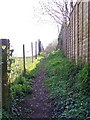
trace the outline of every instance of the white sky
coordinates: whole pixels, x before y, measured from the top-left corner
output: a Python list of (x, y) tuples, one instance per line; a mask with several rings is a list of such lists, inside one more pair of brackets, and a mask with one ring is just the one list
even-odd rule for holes
[(34, 42), (38, 40), (39, 39), (41, 40), (45, 48), (48, 44), (49, 43), (58, 37), (58, 33), (57, 28), (55, 24), (46, 23), (44, 24), (36, 23), (36, 19), (35, 21), (34, 16), (33, 6), (37, 6), (37, 1), (39, 0), (0, 0), (0, 39), (3, 38), (10, 39), (12, 45), (14, 49), (14, 54), (18, 56), (22, 56), (22, 44), (25, 44), (26, 51), (26, 55), (30, 55), (31, 48), (31, 42)]

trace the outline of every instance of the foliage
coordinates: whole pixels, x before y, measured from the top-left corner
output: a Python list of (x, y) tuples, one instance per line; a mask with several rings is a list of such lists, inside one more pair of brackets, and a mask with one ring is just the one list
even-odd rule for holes
[(39, 64), (41, 61), (43, 57), (43, 54), (42, 54), (30, 65), (29, 70), (29, 75), (30, 77), (28, 78), (32, 78), (31, 79), (36, 77), (39, 65)]
[(46, 83), (48, 90), (50, 94), (50, 97), (55, 108), (53, 112), (54, 112), (54, 117), (61, 120), (62, 119), (78, 119), (76, 120), (84, 119), (88, 119), (90, 116), (90, 98), (89, 100), (90, 94), (90, 80), (88, 76), (88, 65), (86, 64), (82, 64), (82, 65), (78, 63), (77, 66), (74, 62), (67, 59), (62, 51), (57, 50), (49, 54), (49, 55), (46, 61), (46, 65), (47, 77), (48, 77), (45, 83)]
[(56, 40), (52, 41), (54, 42), (49, 43), (47, 47), (46, 46), (45, 51), (47, 54), (55, 50), (56, 50), (57, 45), (58, 41)]
[(4, 119), (6, 119), (10, 118), (10, 115), (8, 111), (4, 109), (2, 109), (2, 115)]
[[(35, 60), (34, 61), (34, 62), (30, 64), (29, 61), (30, 63), (30, 58), (27, 58), (26, 65), (26, 73), (23, 77), (22, 73), (20, 76), (20, 72), (18, 77), (16, 77), (16, 78), (12, 84), (11, 87), (11, 91), (12, 105), (12, 113), (13, 117), (23, 116), (21, 115), (22, 113), (20, 111), (21, 108), (19, 108), (19, 112), (16, 107), (17, 103), (18, 103), (24, 100), (24, 98), (27, 94), (31, 94), (32, 92), (32, 83), (33, 79), (36, 75), (37, 73), (37, 69), (38, 71), (37, 67), (39, 63), (43, 57), (39, 57)], [(31, 112), (31, 107), (30, 110)]]
[[(29, 61), (30, 63), (29, 59), (28, 62), (26, 64), (26, 73), (23, 77), (23, 75), (19, 73), (19, 76), (17, 77), (16, 78), (12, 84), (11, 85), (11, 89), (10, 87), (11, 93), (11, 97), (12, 101), (11, 104), (12, 102), (11, 108), (12, 106), (12, 115), (13, 117), (17, 117), (21, 115), (22, 114), (19, 109), (19, 112), (16, 107), (18, 103), (24, 100), (24, 98), (27, 94), (31, 94), (32, 92), (32, 81), (33, 77), (35, 77), (37, 70), (36, 72), (36, 67), (40, 61), (41, 57), (39, 57), (39, 58), (29, 65)], [(23, 67), (19, 68), (22, 70), (21, 68)]]
[(31, 94), (32, 92), (32, 80), (30, 79), (28, 79), (28, 74), (24, 75), (26, 76), (22, 76), (22, 75), (17, 78), (16, 79), (11, 85), (10, 89), (11, 93), (10, 95), (11, 99), (11, 116), (15, 118), (19, 116), (17, 115), (21, 115), (20, 112), (20, 108), (18, 108), (19, 110), (18, 112), (17, 108), (17, 104), (22, 101), (24, 100), (24, 98), (27, 94)]
[[(32, 63), (31, 62), (31, 58), (27, 57), (29, 58), (26, 58), (26, 73), (23, 77), (23, 58), (21, 57), (13, 57), (11, 58), (15, 61), (9, 66), (11, 66), (10, 69), (10, 73), (7, 75), (9, 75), (10, 89), (10, 110), (8, 111), (4, 109), (3, 110), (3, 119), (7, 119), (8, 117), (8, 119), (17, 118), (21, 115), (20, 108), (19, 108), (17, 109), (17, 104), (19, 104), (22, 100), (23, 102), (24, 98), (27, 94), (31, 94), (32, 92), (32, 81), (33, 77), (35, 77), (37, 72), (37, 68), (38, 64), (42, 58), (43, 57), (40, 57), (37, 59)], [(30, 110), (31, 112), (31, 107)], [(18, 110), (19, 109), (19, 112)]]

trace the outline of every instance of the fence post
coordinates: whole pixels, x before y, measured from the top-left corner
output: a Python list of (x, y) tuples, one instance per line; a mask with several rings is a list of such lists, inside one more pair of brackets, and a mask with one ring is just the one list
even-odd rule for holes
[(42, 41), (38, 40), (38, 55), (40, 55), (41, 49), (41, 42)]
[(7, 39), (2, 39), (0, 40), (2, 44), (1, 47), (2, 45), (2, 51), (1, 52), (2, 56), (1, 54), (2, 58), (2, 64), (1, 62), (2, 68), (1, 66), (2, 70), (2, 106), (7, 109), (9, 109), (9, 84), (10, 84), (8, 80), (8, 73), (7, 75), (8, 69), (8, 62), (6, 61), (8, 61), (10, 46), (10, 41)]
[(2, 41), (0, 39), (0, 120), (2, 117)]
[(33, 43), (31, 41), (31, 46), (32, 58), (32, 64), (33, 62)]
[(24, 76), (26, 72), (25, 61), (25, 45), (23, 43), (23, 66), (24, 72), (23, 70), (23, 74)]
[(35, 59), (37, 59), (37, 41), (35, 41)]

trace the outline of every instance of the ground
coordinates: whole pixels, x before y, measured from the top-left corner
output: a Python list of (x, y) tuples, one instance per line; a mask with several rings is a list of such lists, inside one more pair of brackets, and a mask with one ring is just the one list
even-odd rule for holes
[(19, 108), (21, 108), (22, 118), (26, 118), (39, 119), (48, 119), (52, 117), (52, 110), (51, 103), (49, 97), (48, 92), (46, 88), (45, 83), (44, 83), (46, 79), (46, 74), (44, 64), (42, 64), (38, 71), (37, 75), (33, 80), (33, 89), (32, 94), (26, 96), (24, 100), (24, 101), (19, 104)]

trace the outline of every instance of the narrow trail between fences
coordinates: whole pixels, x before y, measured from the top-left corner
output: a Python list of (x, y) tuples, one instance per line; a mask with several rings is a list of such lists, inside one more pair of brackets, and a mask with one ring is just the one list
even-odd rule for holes
[[(22, 118), (26, 118), (39, 119), (46, 119), (50, 120), (48, 119), (51, 118), (52, 114), (52, 110), (50, 101), (49, 99), (47, 90), (44, 82), (46, 78), (46, 75), (44, 65), (42, 64), (38, 71), (38, 73), (36, 77), (36, 78), (33, 79), (33, 91), (31, 95), (27, 95), (25, 98), (25, 99), (21, 104), (22, 108), (23, 106), (22, 111)], [(30, 114), (30, 107), (31, 109), (32, 112)]]

